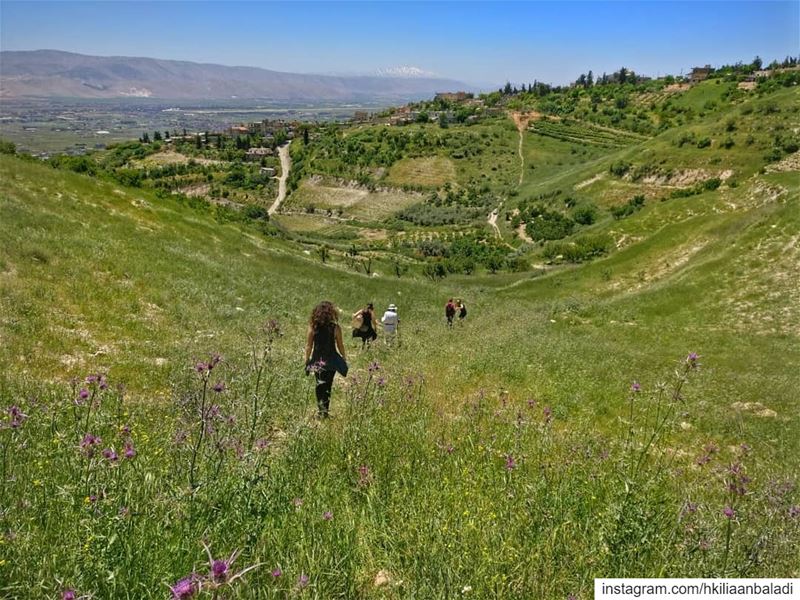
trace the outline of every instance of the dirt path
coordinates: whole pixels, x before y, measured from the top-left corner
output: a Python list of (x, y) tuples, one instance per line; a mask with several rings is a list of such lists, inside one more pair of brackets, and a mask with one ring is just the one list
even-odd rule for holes
[(289, 153), (289, 143), (287, 143), (280, 147), (279, 148), (279, 155), (281, 166), (281, 174), (279, 178), (278, 194), (276, 199), (268, 210), (268, 214), (271, 216), (277, 212), (286, 196), (286, 184), (291, 166), (291, 159)]

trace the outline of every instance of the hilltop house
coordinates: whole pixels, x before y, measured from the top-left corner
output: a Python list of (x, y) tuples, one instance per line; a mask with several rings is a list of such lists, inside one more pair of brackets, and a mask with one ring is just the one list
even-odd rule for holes
[(245, 157), (247, 161), (260, 161), (262, 158), (273, 155), (273, 151), (271, 148), (263, 147), (254, 147), (246, 151)]
[(237, 126), (231, 126), (227, 132), (230, 137), (247, 136), (251, 133), (249, 127), (242, 125)]
[(693, 84), (704, 80), (708, 78), (713, 71), (713, 70), (709, 64), (704, 67), (694, 67), (691, 72), (689, 76), (689, 82)]
[(434, 99), (443, 101), (452, 102), (462, 102), (468, 99), (473, 98), (473, 94), (462, 91), (456, 92), (441, 92), (436, 94)]

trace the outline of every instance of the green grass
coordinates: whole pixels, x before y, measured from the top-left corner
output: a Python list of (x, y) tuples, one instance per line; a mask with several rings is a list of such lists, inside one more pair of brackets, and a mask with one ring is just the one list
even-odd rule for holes
[[(800, 365), (797, 233), (800, 220), (797, 172), (758, 175), (756, 164), (731, 188), (660, 202), (649, 200), (641, 211), (621, 221), (602, 220), (583, 231), (610, 232), (621, 247), (609, 256), (580, 266), (516, 274), (453, 276), (435, 284), (408, 273), (398, 280), (384, 264), (376, 278), (354, 273), (339, 254), (326, 265), (292, 241), (265, 237), (253, 227), (217, 223), (210, 214), (152, 194), (6, 156), (0, 157), (0, 304), (3, 500), (0, 504), (0, 591), (13, 598), (51, 597), (67, 586), (103, 598), (163, 598), (178, 579), (193, 571), (207, 573), (204, 540), (216, 558), (241, 550), (233, 570), (264, 563), (231, 586), (229, 597), (453, 598), (468, 586), (478, 598), (590, 598), (594, 576), (798, 576), (795, 549), (800, 523), (788, 514), (800, 501), (797, 490), (779, 491), (798, 478)], [(313, 422), (312, 384), (301, 375), (306, 316), (322, 297), (334, 300), (347, 316), (368, 301), (401, 306), (402, 347), (359, 352), (348, 338), (352, 376), (335, 383), (332, 423)], [(658, 139), (614, 155), (563, 156), (564, 141), (526, 136), (526, 152), (541, 152), (542, 178), (525, 179), (521, 195), (565, 189), (608, 169), (608, 162), (657, 147)], [(203, 380), (191, 367), (214, 352), (225, 356), (207, 382), (225, 381), (226, 390), (207, 399), (225, 415), (199, 440)], [(68, 382), (102, 371), (111, 385), (90, 413)], [(447, 331), (440, 312), (447, 297), (464, 297), (470, 310), (466, 325)], [(729, 464), (741, 462), (752, 481), (741, 498), (726, 491)], [(107, 446), (122, 454), (127, 439), (137, 450), (136, 458), (111, 463), (98, 453)], [(78, 446), (87, 431), (104, 439), (91, 459)], [(283, 336), (265, 339), (263, 323), (277, 318)], [(11, 428), (11, 405), (28, 415), (19, 428)], [(608, 175), (585, 189), (589, 197), (615, 180)], [(674, 151), (675, 164), (691, 165), (698, 155)], [(685, 371), (688, 352), (700, 352), (700, 368)], [(375, 576), (388, 571), (391, 583), (376, 588)], [(668, 401), (674, 385), (681, 385), (680, 401)], [(729, 521), (721, 511), (732, 504), (738, 515)], [(296, 586), (302, 572), (310, 576), (307, 589)], [(629, 392), (635, 379), (643, 391)]]

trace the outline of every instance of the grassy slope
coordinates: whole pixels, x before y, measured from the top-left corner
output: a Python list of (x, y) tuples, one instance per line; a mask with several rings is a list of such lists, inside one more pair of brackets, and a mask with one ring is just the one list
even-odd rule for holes
[[(539, 598), (588, 589), (605, 542), (601, 534), (586, 526), (586, 515), (615, 506), (614, 489), (602, 483), (591, 487), (592, 505), (584, 490), (570, 485), (596, 475), (572, 470), (543, 497), (533, 475), (516, 483), (515, 497), (535, 497), (540, 504), (525, 509), (501, 492), (510, 481), (496, 475), (502, 456), (485, 452), (484, 423), (472, 423), (465, 407), (484, 396), (492, 407), (507, 396), (515, 410), (530, 397), (553, 408), (561, 440), (549, 448), (539, 436), (524, 451), (549, 453), (563, 461), (571, 446), (619, 436), (629, 382), (637, 378), (648, 391), (669, 374), (675, 359), (692, 350), (702, 353), (703, 369), (685, 392), (687, 406), (680, 418), (692, 428), (669, 431), (669, 444), (681, 450), (677, 466), (694, 478), (693, 462), (709, 440), (721, 446), (720, 464), (732, 459), (727, 447), (746, 441), (754, 450), (750, 465), (762, 489), (770, 479), (798, 478), (798, 417), (800, 306), (793, 283), (798, 277), (798, 181), (795, 173), (739, 177), (740, 187), (649, 205), (628, 219), (594, 226), (628, 238), (619, 251), (602, 260), (540, 276), (530, 274), (448, 278), (438, 285), (413, 279), (371, 278), (322, 265), (293, 246), (233, 225), (219, 225), (205, 215), (150, 195), (12, 158), (0, 156), (0, 316), (3, 370), (11, 377), (64, 381), (97, 369), (128, 385), (134, 399), (143, 402), (142, 430), (147, 419), (170, 414), (170, 388), (194, 359), (216, 350), (235, 363), (247, 349), (247, 336), (268, 317), (278, 317), (287, 333), (282, 344), (289, 364), (300, 361), (305, 315), (318, 298), (329, 297), (350, 311), (366, 300), (400, 303), (405, 342), (399, 351), (352, 355), (356, 370), (378, 357), (391, 379), (403, 372), (423, 372), (436, 414), (401, 431), (376, 414), (365, 441), (351, 440), (350, 423), (339, 419), (329, 435), (303, 431), (285, 459), (275, 458), (274, 487), (259, 487), (271, 512), (253, 515), (251, 506), (234, 504), (224, 519), (204, 514), (203, 531), (220, 544), (246, 548), (245, 561), (264, 556), (307, 561), (314, 569), (318, 595), (372, 596), (364, 590), (377, 570), (388, 564), (409, 582), (394, 595), (451, 596), (473, 580), (479, 597), (513, 596), (536, 588)], [(143, 574), (129, 568), (117, 574), (120, 582), (172, 581), (192, 568), (197, 532), (191, 521), (170, 518), (144, 559), (153, 571)], [(394, 483), (366, 506), (349, 489), (343, 464), (358, 466), (350, 451), (366, 442), (376, 471), (382, 459)], [(314, 520), (301, 525), (302, 536), (286, 536), (299, 524), (279, 508), (302, 492), (318, 513), (334, 505), (336, 533), (320, 534)], [(103, 569), (121, 560), (111, 554), (101, 561), (99, 547), (93, 561), (75, 570), (83, 584), (120, 594)], [(448, 332), (441, 323), (441, 305), (450, 294), (466, 297), (471, 313), (465, 329)], [(581, 181), (608, 166), (577, 166), (551, 182), (531, 181), (525, 188), (533, 193)], [(38, 572), (25, 575), (52, 590), (48, 578), (74, 564), (68, 543)], [(437, 435), (460, 446), (455, 463), (438, 462), (419, 449)], [(732, 402), (759, 402), (778, 414), (771, 418), (732, 409)], [(290, 423), (309, 406), (294, 396), (286, 398), (285, 417)], [(515, 428), (500, 429), (495, 454), (519, 437)], [(637, 575), (665, 573), (661, 559), (654, 557)], [(143, 461), (159, 446), (137, 437)], [(316, 555), (330, 546), (348, 551), (329, 560)], [(333, 408), (345, 415), (342, 386), (338, 383)], [(697, 574), (723, 572), (700, 560)], [(625, 567), (602, 561), (606, 572), (625, 573)], [(666, 542), (651, 542), (648, 550), (668, 552)], [(748, 573), (775, 574), (768, 566), (756, 566)], [(25, 544), (38, 544), (35, 529), (25, 536)], [(128, 546), (145, 537), (143, 523)], [(254, 538), (253, 524), (265, 522), (264, 531)], [(150, 513), (157, 529), (161, 512)], [(496, 512), (505, 522), (495, 527)]]

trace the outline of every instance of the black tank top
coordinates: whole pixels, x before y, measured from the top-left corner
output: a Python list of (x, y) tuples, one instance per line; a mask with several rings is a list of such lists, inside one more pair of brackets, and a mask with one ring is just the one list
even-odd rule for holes
[(335, 331), (336, 325), (333, 323), (315, 329), (313, 341), (313, 350), (311, 360), (311, 364), (318, 363), (321, 359), (325, 364), (324, 370), (334, 370), (333, 363), (334, 357), (336, 353), (335, 344)]

